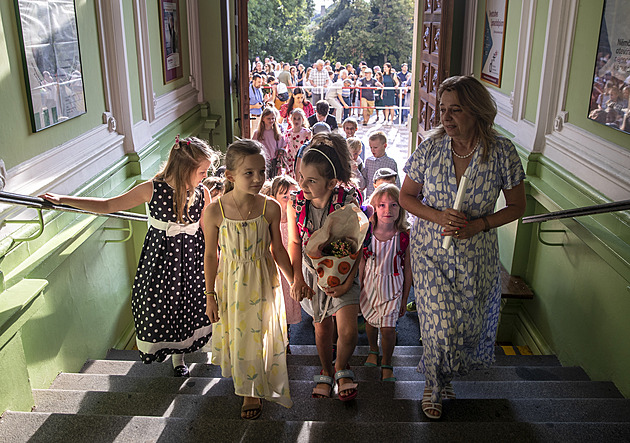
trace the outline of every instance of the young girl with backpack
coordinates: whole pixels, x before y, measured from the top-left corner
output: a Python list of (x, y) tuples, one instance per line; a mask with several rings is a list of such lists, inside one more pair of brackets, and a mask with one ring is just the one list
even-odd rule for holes
[(408, 226), (406, 212), (399, 204), (399, 190), (394, 184), (381, 184), (373, 193), (369, 201), (374, 210), (372, 218), (372, 235), (369, 246), (365, 247), (359, 270), (359, 277), (362, 284), (360, 299), (360, 307), (366, 322), (366, 333), (370, 349), (364, 366), (377, 367), (379, 363), (378, 335), (380, 330), (382, 341), (381, 381), (396, 381), (391, 361), (396, 341), (396, 326), (398, 319), (404, 315), (412, 281), (410, 259)]
[[(313, 398), (329, 398), (332, 392), (333, 378), (337, 382), (339, 399), (345, 402), (354, 399), (358, 393), (353, 374), (348, 364), (357, 343), (357, 317), (359, 310), (359, 286), (355, 278), (359, 260), (355, 264), (344, 283), (324, 292), (317, 286), (317, 275), (310, 258), (303, 251), (311, 235), (322, 226), (329, 214), (345, 205), (353, 204), (358, 205), (356, 188), (348, 187), (352, 173), (350, 156), (346, 142), (341, 135), (322, 133), (311, 142), (302, 159), (299, 175), (301, 190), (288, 208), (289, 250), (295, 279), (290, 292), (294, 299), (302, 302), (303, 309), (313, 317), (316, 343), (322, 369), (314, 379), (317, 385), (312, 392)], [(333, 313), (336, 317), (338, 335), (336, 360), (333, 367)]]

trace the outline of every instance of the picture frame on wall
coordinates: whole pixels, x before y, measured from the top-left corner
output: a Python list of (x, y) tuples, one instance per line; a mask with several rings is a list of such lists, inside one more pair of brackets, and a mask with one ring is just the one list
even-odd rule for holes
[(603, 7), (599, 37), (597, 56), (595, 62), (591, 93), (588, 114), (589, 119), (613, 129), (630, 133), (630, 29), (628, 25), (630, 18), (630, 3), (626, 0), (606, 0)]
[(83, 80), (80, 48), (74, 0), (58, 0), (54, 2), (38, 2), (26, 0), (14, 0), (20, 42), (32, 131), (37, 132), (81, 115), (87, 112)]
[(501, 81), (503, 60), (505, 41), (505, 29), (507, 14), (508, 0), (486, 0), (482, 61), (481, 73), (480, 78), (484, 81), (494, 86), (501, 87)]
[(180, 15), (179, 0), (158, 0), (159, 4), (159, 12), (163, 66), (163, 73), (164, 85), (183, 77), (183, 72), (181, 50), (181, 38)]

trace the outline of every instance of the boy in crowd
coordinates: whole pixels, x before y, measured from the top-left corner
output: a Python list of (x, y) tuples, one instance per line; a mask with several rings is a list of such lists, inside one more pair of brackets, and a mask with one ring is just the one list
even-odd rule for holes
[[(387, 147), (387, 137), (383, 131), (378, 131), (371, 134), (369, 138), (369, 143), (371, 151), (373, 155), (366, 159), (364, 168), (362, 172), (366, 185), (366, 196), (368, 199), (374, 190), (374, 178), (376, 171), (382, 168), (389, 168), (396, 172), (398, 171), (397, 164), (395, 160), (387, 156), (385, 152)], [(396, 186), (400, 188), (400, 181), (397, 174), (395, 181)]]
[(374, 177), (374, 181), (373, 185), (375, 190), (379, 186), (384, 183), (392, 184), (396, 184), (396, 180), (398, 176), (397, 172), (389, 168), (380, 168), (375, 172)]

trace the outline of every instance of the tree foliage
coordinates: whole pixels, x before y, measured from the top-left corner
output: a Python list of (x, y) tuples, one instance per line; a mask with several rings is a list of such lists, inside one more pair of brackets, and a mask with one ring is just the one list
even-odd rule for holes
[(357, 65), (363, 59), (371, 65), (390, 62), (396, 66), (411, 59), (413, 31), (413, 22), (414, 0), (337, 0), (324, 17), (314, 35), (310, 53), (315, 56)]
[(356, 64), (363, 60), (373, 65), (389, 62), (396, 66), (411, 60), (413, 29), (414, 0), (335, 0), (324, 16), (312, 21), (314, 6), (313, 0), (249, 0), (249, 57), (273, 55), (278, 60), (290, 61), (297, 57), (306, 62), (313, 62), (319, 58)]
[(252, 59), (257, 56), (263, 57), (271, 55), (278, 60), (290, 61), (297, 57), (302, 57), (306, 52), (310, 44), (311, 36), (307, 29), (313, 14), (314, 5), (313, 0), (249, 0), (248, 5), (249, 58)]

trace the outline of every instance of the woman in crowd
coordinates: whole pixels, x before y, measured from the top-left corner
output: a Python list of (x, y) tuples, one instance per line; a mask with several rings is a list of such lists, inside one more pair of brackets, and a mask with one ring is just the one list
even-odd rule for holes
[(303, 88), (297, 87), (293, 90), (293, 94), (286, 103), (281, 106), (279, 111), (280, 117), (280, 123), (282, 123), (283, 119), (287, 119), (288, 125), (287, 130), (291, 129), (292, 125), (291, 119), (289, 117), (294, 109), (302, 109), (306, 115), (306, 119), (314, 114), (315, 112), (311, 103), (307, 100)]
[[(429, 133), (427, 138), (410, 157), (404, 169), (407, 174), (401, 190), (400, 201), (404, 208), (418, 217), (411, 235), (411, 263), (424, 351), (419, 366), (426, 378), (421, 410), (431, 419), (441, 418), (443, 398), (455, 398), (450, 381), (454, 376), (467, 374), (471, 369), (488, 367), (494, 360), (494, 349), (501, 295), (499, 254), (496, 228), (517, 219), (523, 215), (526, 203), (523, 180), (526, 176), (513, 143), (492, 129), (497, 107), (486, 88), (469, 75), (447, 78), (439, 87), (438, 93), (441, 124)], [(452, 209), (462, 175), (469, 178), (461, 210)], [(507, 205), (495, 212), (495, 204), (501, 192)], [(452, 237), (452, 245), (448, 250), (439, 246), (445, 237)]]
[[(394, 89), (384, 89), (382, 93), (382, 103), (385, 108), (383, 111), (384, 117), (384, 124), (392, 124), (394, 117), (394, 110), (393, 108), (396, 104), (396, 95)], [(393, 71), (391, 63), (385, 63), (383, 69), (382, 78), (381, 82), (385, 88), (390, 88), (399, 86), (399, 81), (394, 70)]]

